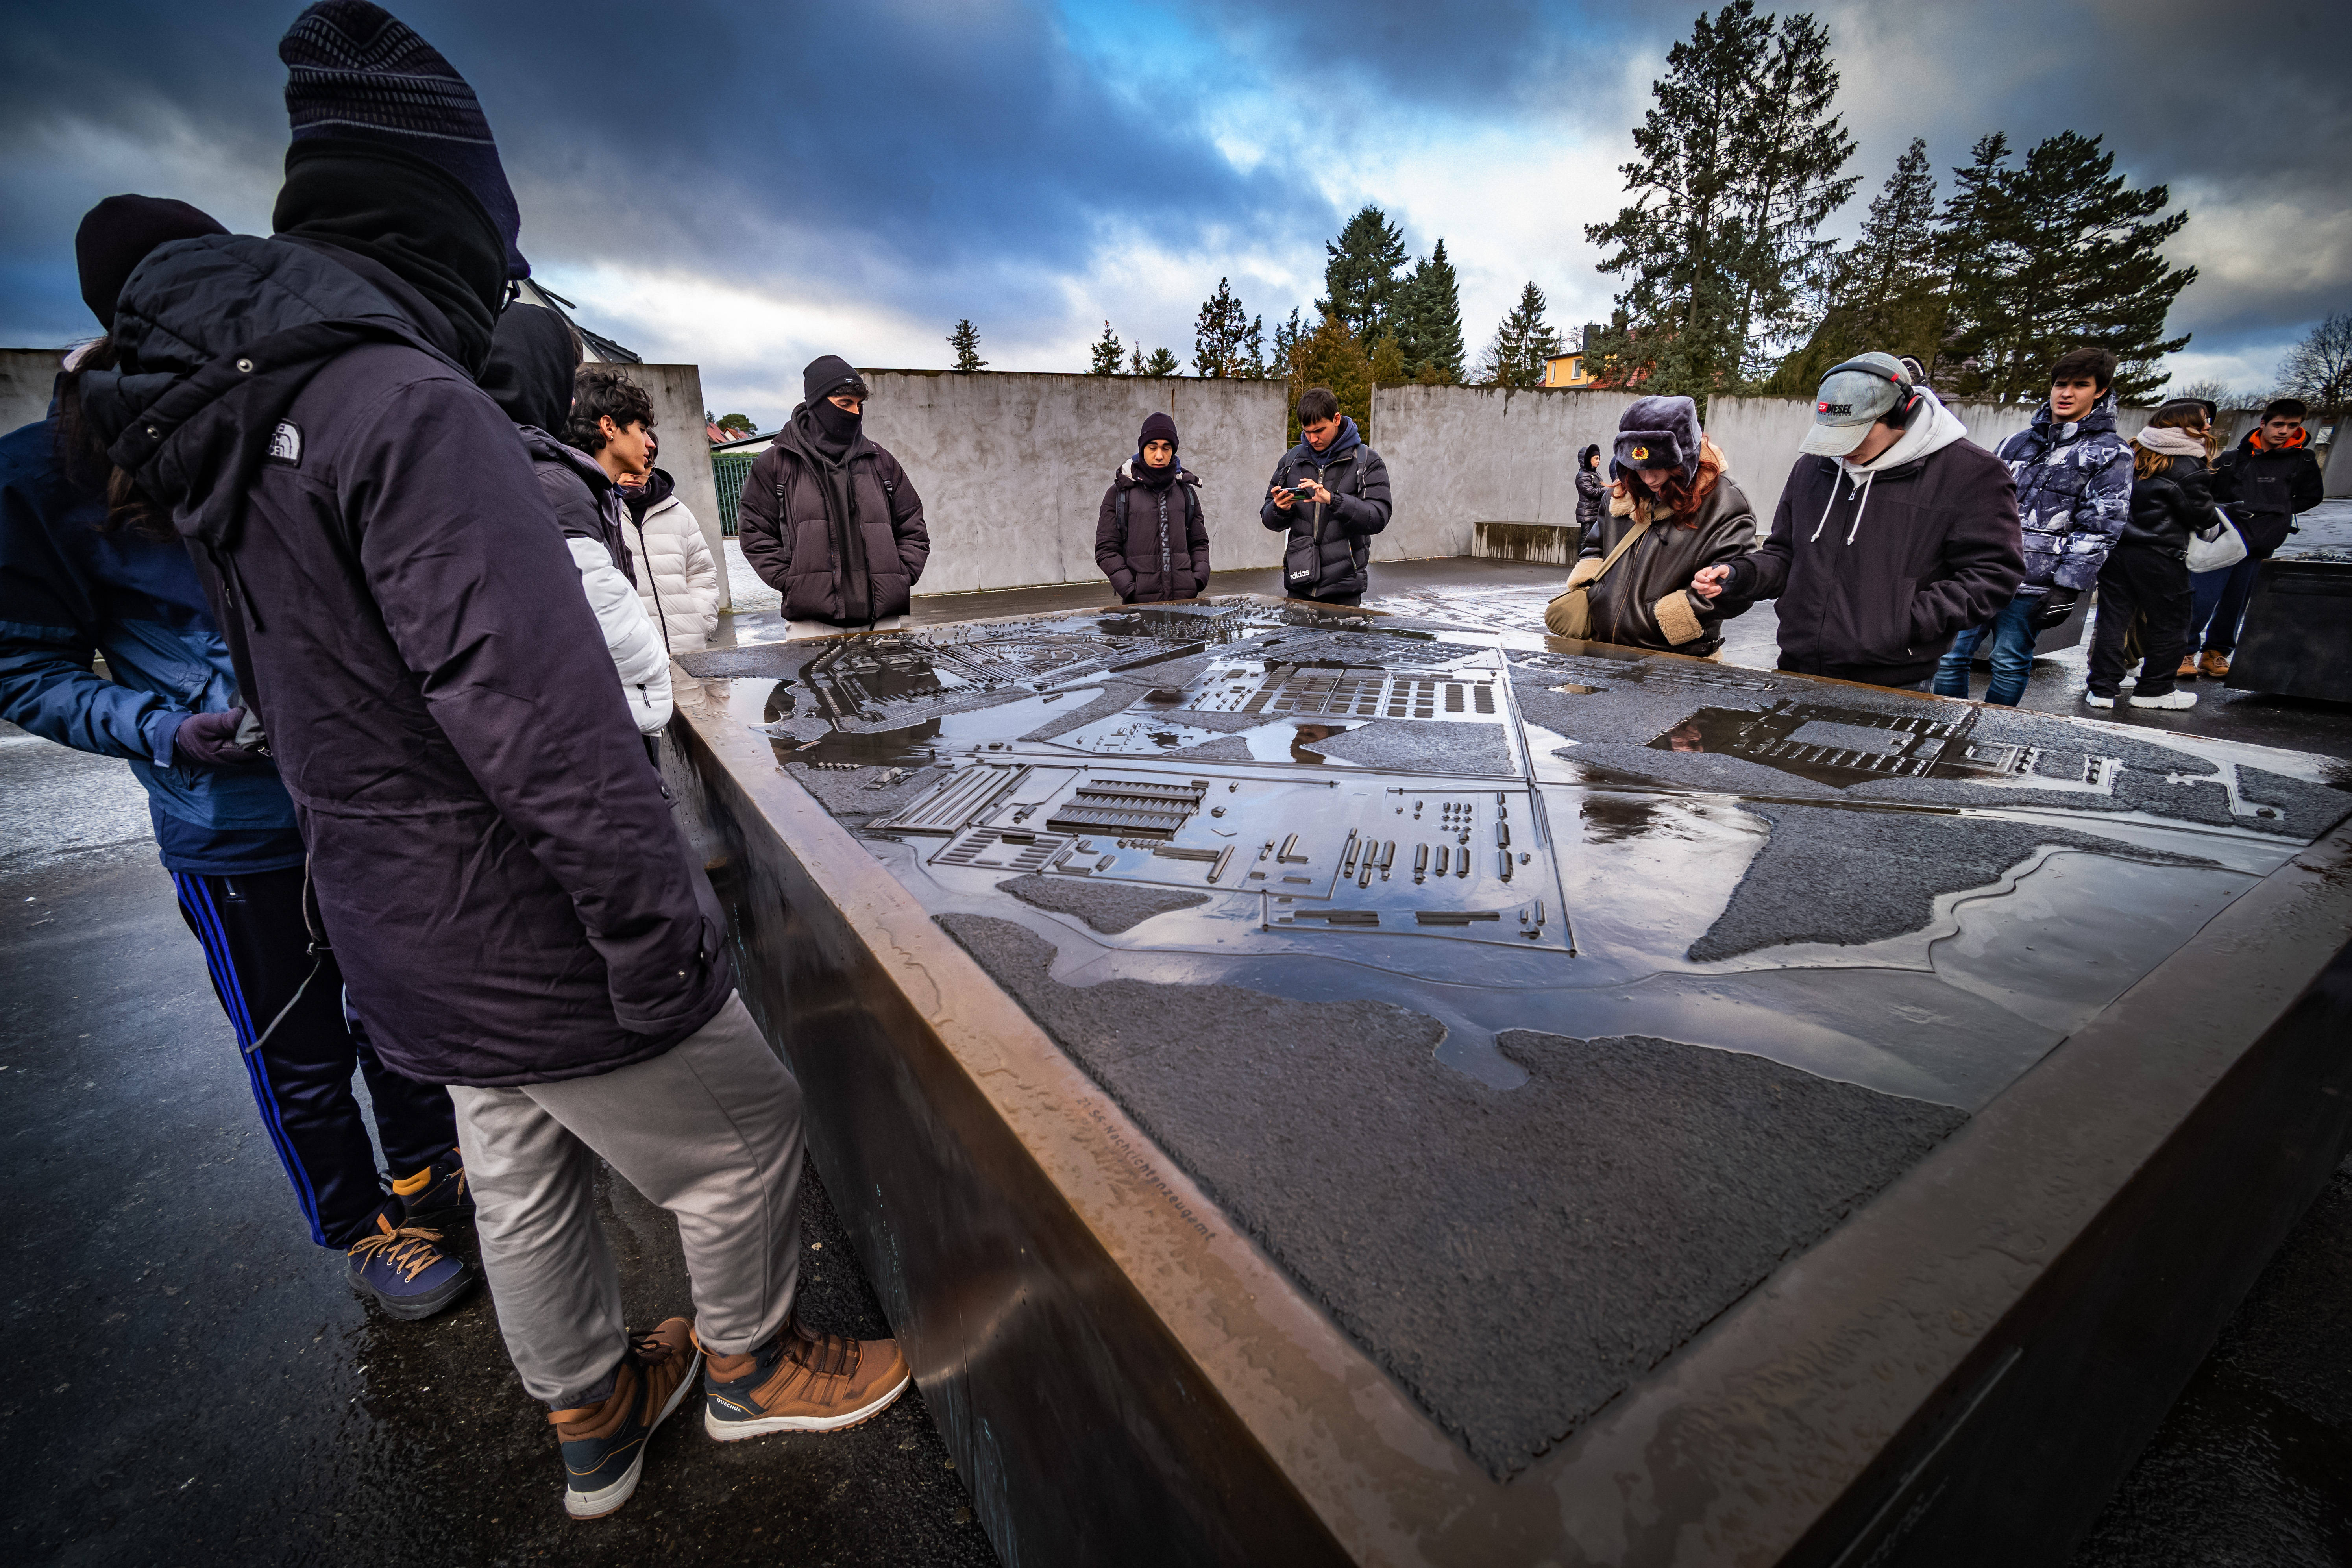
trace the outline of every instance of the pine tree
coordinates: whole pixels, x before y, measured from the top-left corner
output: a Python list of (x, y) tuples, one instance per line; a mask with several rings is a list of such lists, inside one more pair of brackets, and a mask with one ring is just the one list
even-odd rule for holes
[(1395, 271), (1408, 260), (1399, 227), (1389, 223), (1379, 206), (1368, 205), (1348, 221), (1336, 241), (1327, 243), (1326, 298), (1316, 301), (1315, 308), (1327, 318), (1336, 318), (1360, 340), (1369, 341), (1384, 325), (1398, 287)]
[(969, 318), (960, 320), (947, 340), (956, 357), (954, 369), (961, 373), (977, 372), (985, 368), (987, 362), (979, 357), (980, 336)]
[(1122, 345), (1107, 319), (1104, 323), (1102, 337), (1092, 346), (1088, 374), (1098, 376), (1115, 376), (1121, 373)]
[(1391, 319), (1408, 377), (1431, 384), (1456, 384), (1461, 379), (1465, 357), (1457, 279), (1440, 237), (1429, 257), (1417, 263), (1410, 278), (1401, 280)]
[(1559, 352), (1559, 338), (1545, 320), (1549, 301), (1538, 285), (1529, 280), (1524, 287), (1518, 303), (1507, 314), (1481, 362), (1481, 384), (1510, 388), (1528, 388), (1542, 384), (1548, 359)]
[(2290, 353), (2280, 370), (2281, 389), (2305, 399), (2315, 416), (2325, 421), (2339, 417), (2352, 403), (2352, 311), (2331, 313), (2319, 323)]
[(1315, 331), (1299, 341), (1292, 356), (1288, 394), (1291, 439), (1299, 437), (1296, 408), (1298, 398), (1309, 386), (1328, 386), (1339, 401), (1341, 412), (1356, 420), (1360, 429), (1369, 432), (1372, 385), (1370, 363), (1361, 342), (1338, 317), (1327, 317)]
[(1217, 291), (1202, 307), (1196, 321), (1196, 346), (1193, 361), (1195, 374), (1205, 378), (1259, 378), (1263, 376), (1263, 319), (1251, 319), (1230, 288), (1229, 279), (1221, 277)]
[(1286, 321), (1277, 322), (1275, 332), (1269, 374), (1277, 374), (1286, 378), (1292, 377), (1297, 353), (1311, 331), (1303, 323), (1300, 310), (1294, 307)]
[(1163, 346), (1154, 349), (1149, 358), (1143, 362), (1137, 374), (1155, 377), (1165, 377), (1178, 374), (1181, 363), (1170, 350)]
[(1873, 351), (1912, 355), (1924, 365), (1933, 363), (1945, 308), (1935, 233), (1935, 183), (1924, 139), (1915, 138), (1874, 202), (1859, 239), (1831, 264), (1822, 293), (1822, 321), (1806, 345), (1785, 360), (1766, 390), (1793, 395), (1809, 395), (1830, 368), (1858, 354)]
[(1656, 100), (1633, 135), (1637, 155), (1622, 168), (1633, 200), (1610, 223), (1587, 226), (1587, 238), (1610, 248), (1599, 268), (1629, 278), (1616, 302), (1626, 312), (1628, 331), (1608, 345), (1622, 356), (1621, 377), (1645, 376), (1648, 390), (1699, 394), (1744, 385), (1761, 374), (1801, 329), (1802, 291), (1827, 247), (1811, 237), (1822, 222), (1849, 197), (1856, 181), (1838, 176), (1854, 145), (1839, 117), (1827, 113), (1840, 79), (1827, 55), (1827, 31), (1808, 16), (1757, 17), (1753, 0), (1731, 0), (1669, 52), (1667, 75), (1652, 85)]
[(1951, 331), (1942, 350), (1958, 365), (1960, 394), (2031, 402), (2045, 394), (2050, 363), (2074, 345), (2105, 346), (2122, 362), (2115, 384), (2119, 402), (2136, 401), (2164, 383), (2157, 361), (2186, 345), (2188, 334), (2167, 340), (2163, 328), (2173, 300), (2197, 275), (2195, 268), (2168, 268), (2160, 247), (2189, 221), (2186, 210), (2158, 216), (2169, 204), (2168, 186), (2130, 189), (2099, 139), (2064, 131), (2038, 143), (2012, 165), (2005, 137), (1996, 133), (1977, 142), (1970, 163), (1956, 171), (1956, 187), (1937, 237), (1948, 273)]
[(1144, 358), (1139, 343), (1130, 350), (1130, 359), (1126, 374), (1132, 376), (1140, 376), (1146, 374)]
[(1391, 386), (1402, 384), (1411, 378), (1395, 332), (1384, 332), (1373, 346), (1368, 361), (1370, 374), (1374, 386)]

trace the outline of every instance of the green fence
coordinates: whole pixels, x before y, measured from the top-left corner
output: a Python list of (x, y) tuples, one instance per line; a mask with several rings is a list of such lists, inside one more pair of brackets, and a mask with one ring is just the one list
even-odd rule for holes
[(738, 504), (744, 482), (755, 459), (755, 454), (743, 453), (714, 452), (711, 456), (714, 480), (723, 535), (730, 538), (738, 535)]

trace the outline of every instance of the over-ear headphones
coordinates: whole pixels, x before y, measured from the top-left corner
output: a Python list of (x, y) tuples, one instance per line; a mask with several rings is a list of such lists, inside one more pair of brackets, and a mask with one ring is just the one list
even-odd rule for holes
[(1923, 402), (1923, 395), (1916, 385), (1907, 386), (1901, 376), (1889, 373), (1882, 366), (1857, 360), (1850, 360), (1835, 366), (1822, 377), (1824, 382), (1832, 376), (1850, 371), (1885, 378), (1896, 386), (1901, 396), (1895, 407), (1881, 417), (1881, 421), (1895, 430), (1906, 429)]

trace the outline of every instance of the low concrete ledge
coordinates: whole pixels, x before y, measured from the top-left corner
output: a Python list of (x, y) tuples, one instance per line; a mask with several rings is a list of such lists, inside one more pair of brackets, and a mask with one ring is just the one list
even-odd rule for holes
[(1478, 521), (1473, 524), (1473, 556), (1487, 559), (1554, 564), (1565, 569), (1573, 562), (1582, 531), (1579, 525), (1511, 521)]

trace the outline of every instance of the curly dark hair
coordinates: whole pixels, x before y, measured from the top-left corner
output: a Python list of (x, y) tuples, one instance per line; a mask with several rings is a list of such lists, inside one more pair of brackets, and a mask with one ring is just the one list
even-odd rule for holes
[(608, 416), (621, 431), (639, 423), (650, 431), (655, 424), (655, 405), (643, 387), (609, 364), (583, 364), (574, 374), (574, 399), (567, 437), (568, 444), (593, 455), (608, 444), (601, 430), (601, 420)]

